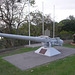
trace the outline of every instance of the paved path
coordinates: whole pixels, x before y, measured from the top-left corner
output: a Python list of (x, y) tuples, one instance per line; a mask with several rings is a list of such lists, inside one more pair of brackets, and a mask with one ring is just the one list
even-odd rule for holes
[(72, 54), (75, 54), (75, 49), (71, 48), (61, 47), (56, 46), (58, 47), (54, 47), (57, 49), (62, 53), (60, 54), (55, 56), (49, 57), (37, 54), (34, 53), (34, 51), (23, 53), (10, 56), (4, 57), (2, 58), (5, 60), (9, 62), (17, 67), (22, 70), (26, 70), (34, 67), (48, 63), (52, 61), (53, 61), (63, 58)]

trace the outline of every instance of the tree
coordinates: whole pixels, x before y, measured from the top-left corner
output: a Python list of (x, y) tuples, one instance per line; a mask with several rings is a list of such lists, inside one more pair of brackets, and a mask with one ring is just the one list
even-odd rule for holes
[[(38, 28), (36, 29), (40, 28), (41, 32), (40, 30), (42, 36), (42, 12), (38, 11), (35, 11), (31, 13), (32, 18), (31, 22), (34, 22), (37, 26)], [(48, 29), (51, 30), (52, 30), (52, 21), (50, 15), (48, 14), (49, 15), (44, 15), (44, 30)]]
[[(0, 20), (2, 24), (1, 25), (5, 24), (5, 27), (8, 28), (9, 31), (8, 31), (8, 33), (13, 33), (12, 30), (13, 27), (16, 27), (18, 29), (20, 25), (25, 21), (25, 18), (26, 16), (23, 16), (23, 10), (26, 10), (24, 8), (27, 3), (28, 0), (26, 2), (21, 3), (20, 1), (22, 0), (20, 0), (17, 3), (16, 0), (4, 0), (4, 2), (2, 3), (2, 5), (0, 5)], [(30, 0), (30, 4), (32, 5), (33, 4), (36, 2), (34, 0)], [(22, 4), (22, 5), (21, 4)], [(22, 17), (23, 16), (23, 17)]]
[(61, 32), (63, 30), (67, 31), (71, 31), (75, 32), (75, 20), (65, 20), (63, 21), (62, 21), (64, 25), (63, 27), (62, 25)]
[(75, 34), (73, 34), (73, 43), (75, 43)]
[(60, 33), (60, 35), (63, 39), (67, 38), (65, 39), (72, 39), (72, 36), (75, 32), (75, 17), (70, 15), (68, 18), (63, 20), (59, 22), (58, 27), (59, 27), (58, 30)]
[(30, 15), (31, 16), (32, 16), (31, 22), (35, 23), (36, 25), (40, 25), (42, 22), (42, 13), (39, 11), (33, 11), (35, 12), (31, 12)]
[(75, 17), (71, 15), (67, 18), (70, 20), (75, 20)]
[(60, 31), (64, 30), (65, 31), (70, 31), (75, 32), (75, 17), (70, 15), (68, 18), (63, 20), (59, 22), (60, 28), (61, 26)]
[(64, 30), (60, 32), (60, 37), (65, 40), (73, 38), (72, 37), (72, 32), (71, 31), (67, 32), (69, 31), (64, 31)]
[[(23, 12), (25, 9), (24, 8), (28, 1), (28, 0), (26, 2), (22, 2), (22, 0), (20, 3), (20, 0), (18, 2), (15, 0), (3, 0), (2, 4), (0, 6), (0, 26), (1, 24), (0, 28), (1, 26), (0, 31), (0, 32), (9, 33), (11, 34), (12, 33), (13, 35), (15, 30), (18, 32), (19, 30), (19, 26), (25, 21), (25, 17), (27, 17), (22, 15), (24, 15)], [(12, 40), (10, 39), (6, 39), (6, 43), (7, 41), (6, 46), (8, 42), (9, 46), (13, 46), (14, 44)], [(35, 0), (30, 0), (30, 4), (33, 5), (35, 2)], [(17, 35), (18, 33), (15, 32)], [(23, 16), (23, 17), (22, 18), (22, 16)], [(1, 29), (1, 28), (2, 28), (3, 29)], [(8, 47), (8, 46), (7, 45), (7, 47)]]

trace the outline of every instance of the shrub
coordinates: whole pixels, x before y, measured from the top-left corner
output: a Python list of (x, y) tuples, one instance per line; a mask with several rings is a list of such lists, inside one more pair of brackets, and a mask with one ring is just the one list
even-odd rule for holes
[(73, 41), (75, 44), (75, 33), (73, 36)]
[(65, 40), (72, 39), (72, 37), (73, 33), (71, 31), (67, 32), (69, 31), (64, 31), (64, 30), (60, 32), (60, 37)]

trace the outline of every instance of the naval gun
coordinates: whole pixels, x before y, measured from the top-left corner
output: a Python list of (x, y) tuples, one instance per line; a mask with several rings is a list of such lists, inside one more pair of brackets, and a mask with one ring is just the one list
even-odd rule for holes
[(60, 52), (51, 46), (59, 45), (57, 46), (62, 46), (63, 44), (63, 39), (62, 41), (59, 37), (53, 38), (46, 38), (36, 37), (28, 36), (18, 35), (10, 34), (0, 33), (0, 37), (4, 37), (8, 38), (15, 39), (28, 40), (38, 42), (43, 42), (45, 44), (43, 45), (45, 46), (41, 47), (34, 52), (42, 55), (50, 56), (48, 57), (53, 56), (59, 54), (61, 54), (61, 52)]

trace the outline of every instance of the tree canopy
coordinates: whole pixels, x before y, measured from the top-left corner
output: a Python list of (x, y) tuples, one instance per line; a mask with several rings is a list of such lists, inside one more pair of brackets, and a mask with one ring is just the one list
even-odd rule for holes
[(63, 24), (62, 29), (61, 27), (61, 32), (62, 30), (75, 32), (75, 17), (71, 16), (69, 16), (69, 18), (61, 21), (60, 23)]

